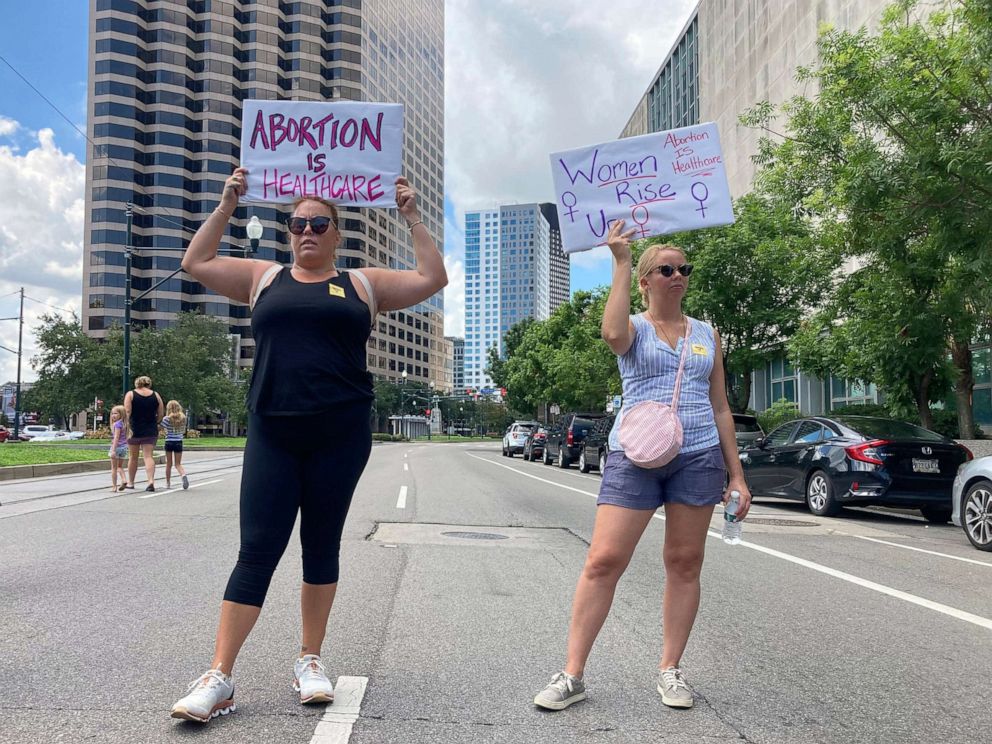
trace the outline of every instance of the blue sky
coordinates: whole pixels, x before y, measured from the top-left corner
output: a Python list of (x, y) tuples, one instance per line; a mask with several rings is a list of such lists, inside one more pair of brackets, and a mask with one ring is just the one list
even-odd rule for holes
[[(10, 2), (3, 5), (3, 22), (0, 26), (0, 54), (72, 120), (81, 130), (85, 132), (87, 67), (88, 1), (41, 0), (33, 2)], [(6, 65), (0, 62), (0, 115), (16, 120), (25, 128), (35, 131), (47, 126), (54, 131), (56, 142), (61, 149), (73, 153), (82, 162), (85, 156), (85, 141), (40, 97), (35, 93)]]

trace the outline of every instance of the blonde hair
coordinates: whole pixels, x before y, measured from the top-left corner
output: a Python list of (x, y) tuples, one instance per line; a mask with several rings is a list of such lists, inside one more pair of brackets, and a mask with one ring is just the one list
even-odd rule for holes
[(125, 407), (122, 405), (116, 405), (111, 408), (110, 415), (110, 420), (112, 424), (115, 414), (117, 415), (118, 419), (123, 420), (126, 414)]
[(151, 378), (147, 376), (139, 376), (134, 380), (134, 384), (135, 388), (151, 388), (152, 384)]
[(295, 216), (296, 212), (300, 205), (308, 201), (315, 202), (327, 208), (330, 212), (333, 227), (337, 233), (338, 241), (334, 244), (331, 254), (332, 260), (336, 262), (337, 256), (337, 250), (341, 241), (338, 210), (334, 204), (320, 197), (313, 195), (308, 195), (297, 198), (293, 201), (291, 215)]
[(659, 253), (666, 250), (670, 250), (680, 253), (685, 260), (686, 254), (682, 249), (672, 244), (657, 244), (648, 246), (641, 255), (637, 264), (638, 290), (641, 296), (645, 309), (649, 309), (649, 297), (642, 283), (645, 281), (649, 273), (656, 267), (655, 262)]
[(181, 406), (177, 400), (170, 400), (166, 405), (166, 418), (168, 419), (173, 430), (180, 430), (185, 427), (186, 417)]

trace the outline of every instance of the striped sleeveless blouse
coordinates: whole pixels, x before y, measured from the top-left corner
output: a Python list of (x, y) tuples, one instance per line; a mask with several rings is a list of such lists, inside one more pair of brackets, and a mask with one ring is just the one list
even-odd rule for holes
[[(674, 350), (664, 341), (659, 338), (652, 323), (642, 314), (630, 316), (636, 335), (629, 350), (617, 359), (622, 382), (623, 404), (609, 438), (610, 450), (622, 451), (619, 434), (624, 412), (630, 405), (648, 400), (671, 404), (679, 361), (685, 339), (681, 336)], [(708, 323), (686, 317), (690, 325), (689, 348), (683, 373), (678, 413), (683, 429), (683, 442), (680, 453), (696, 452), (718, 445), (719, 439), (710, 398), (710, 380), (716, 349), (713, 328)]]

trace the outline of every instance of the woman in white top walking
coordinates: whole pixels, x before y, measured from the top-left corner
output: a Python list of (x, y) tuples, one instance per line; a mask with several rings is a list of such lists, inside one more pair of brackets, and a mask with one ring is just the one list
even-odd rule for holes
[[(540, 707), (557, 711), (586, 698), (584, 670), (591, 648), (610, 610), (618, 580), (627, 567), (636, 545), (658, 507), (665, 507), (663, 643), (657, 688), (666, 706), (690, 708), (694, 700), (679, 666), (700, 604), (700, 576), (707, 533), (715, 505), (737, 490), (741, 495), (739, 518), (745, 518), (751, 501), (737, 453), (734, 425), (726, 394), (719, 334), (711, 326), (683, 315), (682, 303), (692, 269), (681, 250), (672, 245), (653, 245), (646, 249), (638, 262), (638, 286), (647, 311), (630, 316), (631, 255), (630, 240), (635, 230), (623, 232), (623, 220), (613, 224), (606, 240), (615, 258), (612, 286), (602, 320), (602, 337), (618, 357), (625, 403), (610, 435), (610, 451), (602, 480), (592, 540), (574, 597), (565, 668), (533, 700)], [(633, 404), (649, 400), (671, 405), (683, 355), (685, 359), (677, 413), (684, 432), (679, 454), (666, 465), (644, 469), (627, 459), (618, 439), (624, 414)]]

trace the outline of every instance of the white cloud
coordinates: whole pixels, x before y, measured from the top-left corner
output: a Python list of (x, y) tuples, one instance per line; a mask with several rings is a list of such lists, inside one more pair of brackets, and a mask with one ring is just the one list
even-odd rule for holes
[[(18, 315), (18, 290), (22, 285), (29, 300), (25, 302), (23, 380), (35, 379), (28, 360), (38, 352), (33, 332), (42, 314), (56, 312), (52, 306), (80, 311), (83, 244), (85, 168), (74, 156), (58, 149), (51, 129), (41, 129), (23, 154), (11, 147), (0, 146), (0, 318)], [(1, 321), (0, 326), (0, 346), (17, 349), (18, 321)], [(0, 383), (16, 377), (16, 356), (0, 349)], [(21, 130), (18, 122), (0, 117), (0, 132)]]
[(9, 136), (15, 133), (19, 128), (20, 124), (16, 121), (0, 115), (0, 136)]
[[(553, 201), (549, 153), (617, 138), (681, 29), (696, 0), (611, 0), (607, 11), (602, 3), (577, 3), (572, 0), (450, 0), (446, 4), (445, 190), (460, 222), (466, 210), (489, 208), (500, 204)], [(463, 233), (446, 225), (446, 251), (456, 259), (463, 257)], [(579, 258), (577, 263), (599, 265), (610, 258), (597, 250), (595, 258)]]
[(444, 260), (449, 282), (444, 291), (444, 306), (445, 312), (444, 333), (448, 336), (464, 336), (465, 290), (465, 280), (464, 265), (462, 261), (446, 254)]

